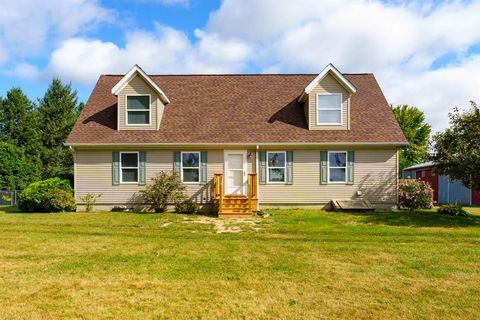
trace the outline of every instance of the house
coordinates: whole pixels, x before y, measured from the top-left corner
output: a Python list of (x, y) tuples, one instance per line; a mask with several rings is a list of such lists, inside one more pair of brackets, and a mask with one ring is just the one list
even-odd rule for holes
[(186, 193), (205, 210), (213, 210), (222, 214), (250, 213), (258, 208), (279, 207), (326, 207), (332, 199), (351, 200), (367, 200), (379, 209), (390, 209), (396, 207), (397, 197), (398, 148), (407, 144), (406, 140), (373, 74), (341, 74), (331, 63), (319, 74), (251, 74), (209, 75), (147, 75), (137, 64), (126, 75), (101, 75), (89, 99), (66, 142), (74, 151), (74, 176), (75, 194), (80, 211), (83, 207), (80, 197), (88, 193), (103, 193), (96, 205), (103, 209), (139, 207), (145, 206), (138, 192), (160, 171), (175, 171), (186, 188)]
[(432, 162), (427, 162), (419, 164), (404, 169), (402, 175), (404, 179), (408, 178), (417, 179), (428, 182), (434, 191), (434, 202), (441, 204), (453, 203), (465, 205), (480, 205), (480, 190), (475, 188), (471, 189), (465, 186), (461, 181), (455, 180), (451, 180), (448, 176), (439, 174), (435, 172), (435, 164)]

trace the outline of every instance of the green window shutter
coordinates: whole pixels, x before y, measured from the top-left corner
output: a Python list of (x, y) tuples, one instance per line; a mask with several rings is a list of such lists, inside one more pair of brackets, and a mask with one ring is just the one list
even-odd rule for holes
[(146, 152), (142, 151), (143, 152), (139, 152), (139, 185), (146, 185)]
[(179, 179), (181, 176), (181, 172), (180, 174), (181, 166), (181, 153), (179, 152), (174, 152), (173, 155), (173, 172), (178, 175)]
[(112, 155), (112, 185), (119, 185), (120, 183), (120, 153), (118, 152), (113, 152)]
[(354, 184), (354, 169), (355, 155), (354, 151), (348, 151), (347, 154), (347, 184)]
[(286, 154), (286, 184), (293, 184), (293, 151), (287, 151)]
[(260, 151), (259, 154), (259, 169), (260, 173), (259, 182), (261, 184), (266, 184), (267, 176), (266, 154), (266, 151)]
[(326, 151), (320, 151), (320, 184), (326, 184), (328, 183), (327, 179), (328, 173), (327, 175), (328, 167), (328, 152)]
[(207, 183), (208, 173), (207, 168), (208, 160), (207, 153), (206, 151), (202, 151), (200, 154), (200, 182), (201, 184), (205, 184)]

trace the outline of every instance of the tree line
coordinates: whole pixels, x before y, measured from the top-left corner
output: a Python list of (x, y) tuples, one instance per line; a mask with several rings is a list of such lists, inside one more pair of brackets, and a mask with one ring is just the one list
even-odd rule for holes
[(72, 89), (70, 84), (65, 84), (55, 77), (50, 84), (44, 95), (36, 101), (31, 101), (20, 87), (13, 87), (2, 98), (0, 95), (0, 190), (22, 190), (32, 182), (52, 177), (59, 177), (73, 181), (73, 153), (64, 143), (84, 105), (78, 101), (77, 91)]

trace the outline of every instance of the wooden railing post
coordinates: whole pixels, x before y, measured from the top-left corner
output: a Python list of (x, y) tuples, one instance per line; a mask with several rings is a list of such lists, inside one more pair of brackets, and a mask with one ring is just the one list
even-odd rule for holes
[(218, 212), (221, 212), (223, 204), (223, 174), (221, 173), (215, 173), (214, 176), (214, 202), (219, 205), (218, 206)]
[(257, 207), (253, 208), (255, 202), (255, 206), (256, 206), (257, 194), (257, 174), (255, 173), (249, 173), (248, 176), (247, 194), (250, 212), (253, 213), (256, 208)]

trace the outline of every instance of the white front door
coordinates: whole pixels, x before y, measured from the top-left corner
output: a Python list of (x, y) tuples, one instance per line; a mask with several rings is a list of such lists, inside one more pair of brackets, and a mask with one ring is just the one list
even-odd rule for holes
[(246, 195), (247, 173), (247, 151), (225, 151), (224, 156), (225, 162), (224, 166), (225, 186), (225, 195)]

